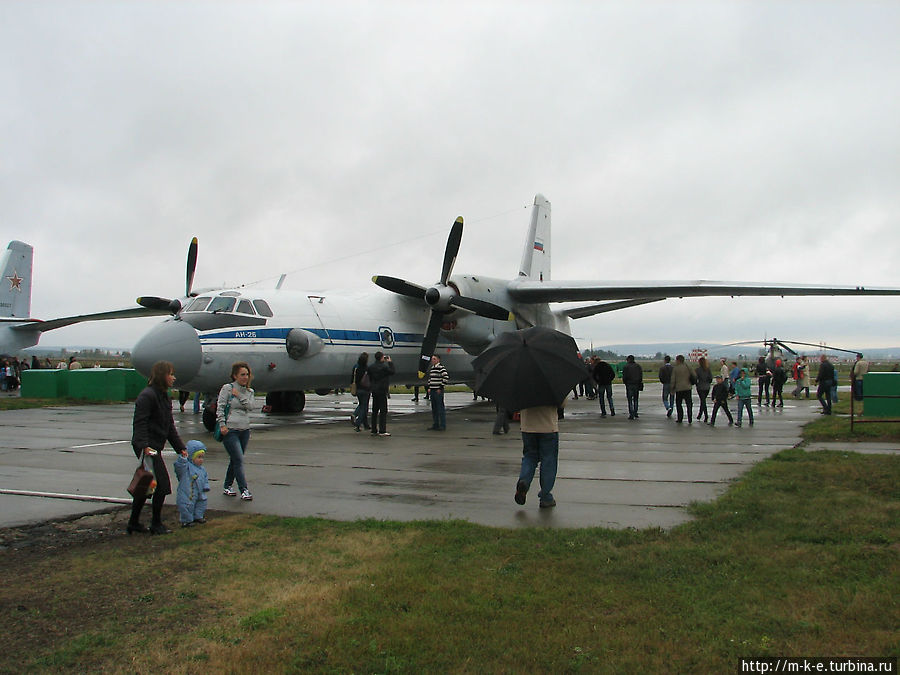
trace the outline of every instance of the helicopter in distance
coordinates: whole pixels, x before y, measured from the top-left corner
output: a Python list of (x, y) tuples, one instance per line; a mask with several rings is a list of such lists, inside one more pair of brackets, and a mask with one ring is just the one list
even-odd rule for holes
[(813, 347), (821, 351), (839, 352), (856, 355), (862, 353), (858, 350), (854, 350), (827, 345), (823, 343), (812, 343), (800, 341), (766, 337), (761, 340), (752, 340), (735, 342), (722, 345), (723, 347), (743, 345), (761, 344), (766, 352), (765, 361), (767, 367), (773, 369), (777, 360), (786, 361), (785, 352), (795, 357), (800, 356), (799, 352), (788, 345)]

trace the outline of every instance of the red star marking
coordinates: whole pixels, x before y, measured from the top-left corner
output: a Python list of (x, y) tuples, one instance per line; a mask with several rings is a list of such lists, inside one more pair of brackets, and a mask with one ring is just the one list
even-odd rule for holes
[(17, 276), (17, 271), (14, 270), (13, 276), (9, 277), (6, 277), (9, 281), (11, 285), (10, 290), (14, 290), (21, 291), (21, 283), (23, 279)]

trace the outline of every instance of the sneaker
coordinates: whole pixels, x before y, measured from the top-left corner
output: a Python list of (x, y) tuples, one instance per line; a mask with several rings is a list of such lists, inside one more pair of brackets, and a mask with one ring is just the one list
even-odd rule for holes
[(182, 523), (181, 526), (183, 528), (192, 527), (196, 525), (196, 524), (195, 520), (190, 522)]
[(388, 432), (381, 432), (377, 434), (379, 435), (377, 436), (387, 437), (392, 435)]
[(673, 412), (672, 408), (668, 409), (666, 413), (667, 417), (671, 418)]
[(610, 416), (615, 416), (616, 413), (613, 411), (611, 411), (610, 414)]
[(226, 496), (236, 496), (237, 492), (234, 488), (230, 486), (227, 486), (223, 488), (223, 494)]
[(253, 499), (252, 495), (249, 490), (245, 488), (241, 493), (241, 500), (250, 501)]
[(520, 505), (524, 505), (526, 502), (526, 494), (528, 489), (528, 485), (523, 481), (519, 480), (516, 486), (516, 490), (514, 498), (515, 502)]
[(551, 499), (550, 501), (542, 501), (539, 503), (539, 507), (542, 508), (551, 508), (556, 506), (557, 505), (555, 501), (556, 500)]

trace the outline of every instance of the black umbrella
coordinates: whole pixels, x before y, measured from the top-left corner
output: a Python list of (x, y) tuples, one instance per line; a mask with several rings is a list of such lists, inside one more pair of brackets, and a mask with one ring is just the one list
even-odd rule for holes
[(574, 386), (586, 378), (586, 369), (577, 352), (577, 346), (573, 338), (553, 329), (537, 326), (523, 330), (502, 333), (473, 361), (476, 377), (475, 389), (478, 394), (489, 397), (508, 410), (519, 410), (530, 407), (550, 405), (558, 406)]

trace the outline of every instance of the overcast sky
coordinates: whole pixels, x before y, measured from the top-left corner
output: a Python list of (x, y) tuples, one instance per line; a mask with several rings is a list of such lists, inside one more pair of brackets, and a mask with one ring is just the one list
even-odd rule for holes
[[(365, 288), (376, 272), (428, 284), (438, 278), (447, 232), (458, 214), (467, 220), (456, 272), (511, 278), (517, 270), (534, 193), (545, 194), (553, 208), (553, 277), (557, 279), (702, 279), (900, 286), (900, 2), (239, 2), (7, 2), (0, 3), (0, 245), (17, 238), (35, 246), (32, 314), (40, 319), (131, 306), (138, 295), (181, 296), (187, 246), (193, 235), (201, 241), (196, 287), (260, 281), (271, 287), (281, 272), (290, 272), (286, 289)], [(640, 342), (744, 340), (765, 335), (858, 348), (900, 345), (900, 298), (860, 299), (676, 299), (572, 323), (582, 346)], [(130, 347), (158, 318), (88, 324), (46, 333), (40, 344)]]

